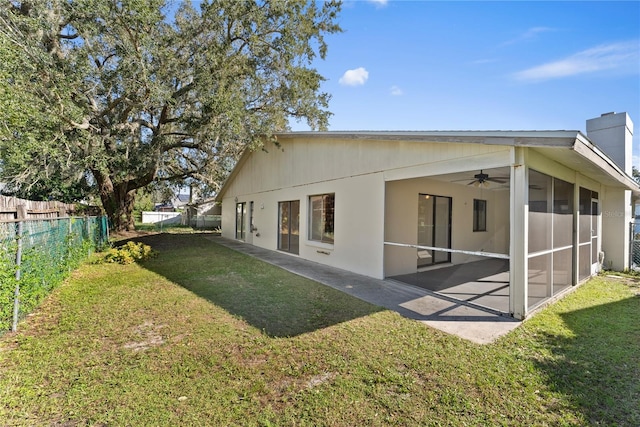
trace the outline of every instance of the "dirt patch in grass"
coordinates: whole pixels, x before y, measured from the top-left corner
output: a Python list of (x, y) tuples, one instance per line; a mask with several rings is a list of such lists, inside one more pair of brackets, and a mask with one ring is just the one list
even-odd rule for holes
[(640, 272), (634, 272), (632, 273), (620, 273), (616, 274), (608, 273), (603, 276), (608, 279), (613, 280), (617, 282), (622, 283), (628, 287), (635, 296), (640, 297)]
[(135, 352), (139, 351), (143, 351), (153, 347), (159, 346), (165, 343), (165, 340), (162, 335), (162, 329), (167, 327), (164, 325), (155, 324), (151, 321), (148, 320), (139, 325), (134, 328), (134, 333), (140, 337), (135, 341), (128, 342), (123, 345), (123, 349), (131, 350)]

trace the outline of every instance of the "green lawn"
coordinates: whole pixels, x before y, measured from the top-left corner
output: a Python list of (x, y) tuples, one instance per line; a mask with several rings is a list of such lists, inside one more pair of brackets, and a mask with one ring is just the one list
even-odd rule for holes
[(493, 344), (480, 346), (446, 334), (215, 244), (209, 234), (162, 234), (143, 237), (160, 255), (142, 265), (85, 264), (12, 334), (0, 337), (0, 425), (98, 425), (324, 426), (427, 425), (594, 425), (639, 426), (640, 416), (640, 290), (635, 279), (598, 277)]

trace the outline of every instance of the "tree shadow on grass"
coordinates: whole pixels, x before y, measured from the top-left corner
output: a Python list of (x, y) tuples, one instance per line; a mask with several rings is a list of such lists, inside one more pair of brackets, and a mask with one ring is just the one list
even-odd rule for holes
[(377, 312), (383, 309), (329, 287), (286, 271), (280, 268), (222, 246), (208, 239), (206, 234), (157, 234), (140, 237), (134, 240), (150, 245), (160, 255), (142, 264), (146, 268), (157, 273), (231, 313), (272, 337), (288, 337), (310, 332)]
[(562, 319), (575, 335), (571, 337), (560, 337), (549, 334), (544, 338), (554, 357), (540, 360), (535, 363), (547, 373), (552, 389), (569, 396), (575, 406), (583, 412), (590, 425), (640, 426), (640, 294), (623, 300), (562, 314)]

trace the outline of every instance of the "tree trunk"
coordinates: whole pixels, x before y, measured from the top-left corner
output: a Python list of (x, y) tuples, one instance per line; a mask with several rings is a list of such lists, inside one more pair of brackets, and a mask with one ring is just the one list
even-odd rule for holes
[(102, 203), (108, 217), (111, 230), (116, 232), (125, 231), (131, 231), (135, 230), (135, 225), (133, 215), (133, 211), (136, 192), (136, 189), (130, 190), (127, 182), (115, 184), (108, 175), (101, 173), (97, 171), (93, 171), (93, 173), (98, 185), (99, 193)]

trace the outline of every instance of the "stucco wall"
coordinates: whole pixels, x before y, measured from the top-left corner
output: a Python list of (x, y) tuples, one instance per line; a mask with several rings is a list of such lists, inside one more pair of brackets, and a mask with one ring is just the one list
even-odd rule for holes
[[(455, 144), (366, 140), (306, 140), (302, 139), (292, 140), (281, 141), (280, 148), (273, 145), (266, 146), (266, 151), (258, 150), (245, 157), (238, 172), (229, 183), (224, 196), (229, 196), (254, 194), (297, 186), (383, 172), (386, 180), (390, 180), (452, 172), (509, 165), (510, 147), (478, 144)], [(403, 175), (395, 176), (396, 172)], [(407, 172), (413, 176), (406, 176)]]
[(630, 231), (629, 226), (631, 217), (631, 192), (614, 189), (606, 186), (604, 193), (601, 197), (601, 206), (602, 241), (601, 248), (604, 253), (604, 267), (619, 271), (625, 270), (629, 268), (629, 251)]
[[(385, 222), (385, 180), (396, 171), (425, 174), (424, 167), (430, 167), (433, 173), (444, 165), (448, 171), (469, 169), (469, 162), (480, 165), (508, 164), (510, 147), (475, 144), (452, 144), (417, 142), (354, 140), (282, 140), (280, 147), (267, 146), (265, 151), (256, 151), (245, 157), (233, 179), (228, 184), (222, 206), (223, 211), (222, 232), (224, 237), (235, 238), (235, 202), (254, 202), (254, 225), (258, 230), (252, 234), (247, 231), (246, 242), (272, 250), (277, 249), (278, 201), (300, 200), (300, 257), (378, 278), (385, 276), (383, 263)], [(308, 196), (335, 192), (335, 241), (332, 246), (308, 241)], [(496, 243), (492, 241), (484, 244), (474, 242), (486, 249)], [(471, 228), (471, 213), (467, 213), (470, 217), (464, 219)], [(508, 240), (508, 232), (500, 237), (503, 242)], [(416, 221), (412, 221), (414, 238), (416, 233)], [(411, 211), (417, 216), (417, 207)]]
[[(274, 190), (238, 196), (238, 202), (254, 202), (254, 225), (257, 229), (252, 235), (248, 235), (246, 240), (257, 246), (273, 250), (277, 250), (278, 238), (278, 203), (282, 201), (300, 200), (300, 242), (299, 257), (378, 278), (382, 278), (383, 264), (383, 254), (382, 241), (383, 237), (384, 185), (381, 174), (369, 174), (360, 176)], [(335, 193), (335, 240), (333, 245), (308, 240), (309, 195)], [(235, 238), (235, 198), (229, 197), (223, 200), (223, 221), (222, 232), (224, 237)]]

